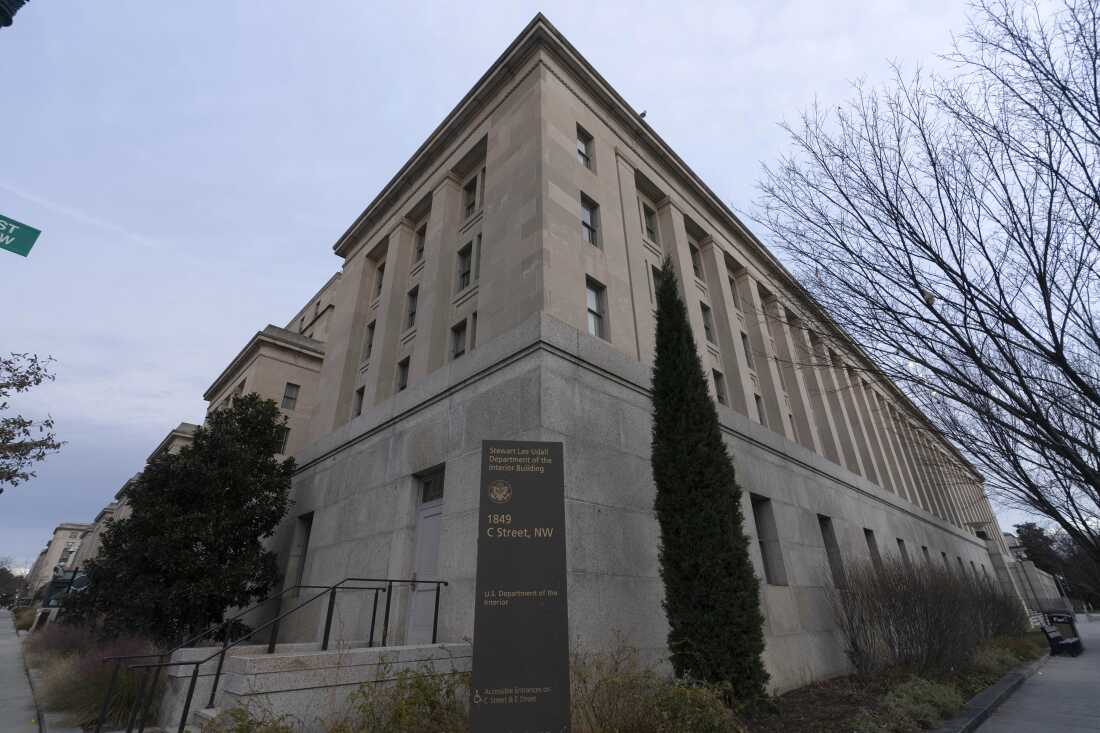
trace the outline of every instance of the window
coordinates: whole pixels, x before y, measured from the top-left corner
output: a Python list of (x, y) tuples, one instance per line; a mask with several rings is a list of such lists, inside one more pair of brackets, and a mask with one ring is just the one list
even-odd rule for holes
[(957, 556), (957, 559), (960, 577), (965, 577), (965, 567), (962, 558)]
[(426, 503), (441, 500), (444, 494), (444, 470), (438, 469), (421, 475), (417, 477), (419, 483), (421, 503)]
[(922, 546), (921, 549), (923, 558), (926, 565), (931, 564), (930, 554), (927, 546)]
[(655, 244), (659, 244), (657, 223), (655, 210), (643, 201), (642, 205), (643, 231), (648, 239)]
[(354, 398), (353, 415), (357, 417), (362, 414), (365, 391), (365, 387), (359, 387), (354, 394)]
[(410, 358), (408, 357), (400, 361), (397, 366), (397, 391), (402, 391), (407, 388), (408, 382)]
[(773, 359), (780, 386), (784, 393), (789, 392), (786, 381), (786, 378), (784, 374), (784, 370), (778, 356), (774, 356)]
[(870, 529), (864, 528), (864, 535), (872, 562), (876, 570), (882, 570), (882, 562), (874, 532)]
[(470, 321), (469, 350), (471, 351), (475, 350), (477, 333), (478, 315), (477, 311), (475, 311), (471, 314)]
[(977, 572), (977, 567), (974, 562), (971, 559), (970, 564), (972, 571), (973, 574), (976, 579), (979, 579), (978, 570)]
[(479, 233), (476, 238), (473, 255), (473, 282), (477, 282), (479, 279), (481, 255), (482, 235)]
[(712, 343), (716, 343), (714, 332), (714, 327), (712, 311), (710, 307), (705, 304), (701, 304), (702, 319), (705, 337), (707, 342)]
[(407, 310), (406, 329), (411, 328), (415, 325), (418, 300), (418, 286), (408, 292), (407, 299)]
[(651, 265), (652, 289), (652, 299), (655, 303), (656, 295), (656, 288), (657, 288), (660, 276), (660, 268), (654, 265)]
[(722, 373), (716, 370), (712, 370), (712, 375), (714, 383), (715, 392), (717, 401), (723, 405), (728, 405), (728, 399), (726, 391), (726, 387)]
[(385, 268), (385, 263), (383, 262), (378, 265), (376, 269), (375, 284), (375, 297), (379, 297), (382, 292)]
[(586, 168), (592, 169), (592, 151), (593, 137), (578, 124), (576, 128), (577, 142), (577, 153), (579, 162)]
[(474, 175), (466, 184), (463, 189), (464, 213), (466, 218), (471, 217), (477, 210), (478, 177)]
[(424, 222), (415, 232), (414, 264), (423, 260), (425, 251), (427, 226), (427, 222)]
[(588, 330), (589, 334), (606, 340), (605, 307), (606, 307), (605, 288), (597, 282), (589, 278), (586, 282), (586, 301)]
[(246, 383), (246, 380), (242, 380), (236, 387), (233, 393), (233, 396), (236, 397), (243, 395)]
[(743, 348), (745, 355), (746, 365), (750, 370), (755, 368), (752, 349), (748, 335), (741, 331), (741, 339)]
[(846, 588), (846, 575), (831, 518), (827, 516), (818, 514), (817, 516), (820, 529), (834, 586), (840, 588)]
[(742, 309), (740, 297), (736, 281), (736, 280), (731, 274), (728, 278), (733, 304), (738, 310)]
[(903, 539), (897, 537), (897, 544), (900, 556), (907, 567), (912, 567), (911, 561), (907, 549), (906, 545)]
[(945, 568), (950, 573), (950, 566), (948, 557), (945, 551), (941, 553)]
[(768, 423), (765, 409), (762, 398), (759, 394), (754, 394), (754, 401), (757, 411), (758, 417), (758, 421), (762, 426), (768, 427)]
[(582, 193), (581, 196), (581, 222), (582, 236), (583, 240), (594, 246), (599, 246), (599, 207), (595, 202)]
[(287, 382), (285, 386), (282, 402), (282, 407), (289, 410), (294, 410), (296, 405), (300, 390), (300, 386), (299, 385)]
[(463, 290), (471, 284), (472, 266), (472, 243), (467, 243), (458, 251), (457, 284), (457, 291)]
[(314, 312), (315, 316), (320, 314), (321, 310), (321, 301), (319, 300), (315, 303), (315, 307)]
[(689, 240), (689, 250), (694, 274), (696, 278), (704, 279), (704, 273), (700, 249), (698, 245), (694, 242)]
[(788, 583), (782, 556), (781, 546), (771, 500), (753, 493), (750, 497), (764, 569), (766, 583), (773, 585), (787, 585)]
[(466, 351), (467, 329), (467, 323), (465, 319), (451, 328), (451, 347), (452, 359), (457, 359), (464, 355)]
[(363, 361), (369, 360), (372, 354), (376, 328), (376, 322), (372, 321), (367, 327), (365, 340)]
[(280, 447), (278, 452), (281, 454), (286, 454), (290, 431), (289, 427), (283, 426), (278, 427), (279, 433), (279, 437)]

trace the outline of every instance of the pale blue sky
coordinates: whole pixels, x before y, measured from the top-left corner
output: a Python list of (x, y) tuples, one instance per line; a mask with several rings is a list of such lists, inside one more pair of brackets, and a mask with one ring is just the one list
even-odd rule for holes
[(773, 160), (786, 145), (777, 121), (794, 118), (816, 98), (829, 105), (846, 97), (853, 78), (884, 79), (889, 60), (930, 65), (964, 23), (966, 5), (958, 0), (881, 0), (877, 2), (601, 3), (378, 3), (359, 0), (193, 0), (186, 2), (36, 0), (20, 11), (13, 27), (0, 30), (0, 66), (5, 76), (0, 112), (0, 213), (44, 231), (28, 260), (0, 251), (0, 276), (9, 313), (0, 330), (0, 352), (31, 351), (56, 357), (57, 381), (16, 404), (31, 414), (53, 413), (65, 450), (40, 466), (38, 479), (0, 495), (0, 555), (31, 562), (60, 521), (90, 521), (174, 424), (202, 420), (204, 389), (254, 332), (270, 321), (282, 325), (340, 265), (330, 245), (538, 10), (542, 11), (725, 201), (738, 210), (750, 210), (761, 162)]

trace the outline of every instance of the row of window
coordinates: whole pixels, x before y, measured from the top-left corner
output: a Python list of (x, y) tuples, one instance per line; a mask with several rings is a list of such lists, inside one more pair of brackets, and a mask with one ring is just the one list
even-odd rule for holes
[[(766, 584), (782, 586), (789, 585), (771, 499), (751, 493), (750, 498)], [(831, 517), (818, 513), (817, 518), (834, 586), (841, 588), (848, 586), (842, 557)], [(875, 567), (881, 569), (883, 564), (874, 530), (864, 528), (864, 535), (872, 562)], [(911, 567), (912, 563), (905, 540), (897, 538), (898, 553), (903, 562)], [(984, 564), (980, 565), (982, 574), (978, 574), (978, 566), (970, 560), (971, 571), (975, 579), (988, 579), (988, 572)], [(925, 564), (930, 564), (932, 560), (927, 546), (920, 546)], [(956, 557), (960, 575), (966, 575), (966, 568), (961, 557)], [(946, 552), (942, 552), (941, 556), (946, 570), (951, 571), (951, 566)]]

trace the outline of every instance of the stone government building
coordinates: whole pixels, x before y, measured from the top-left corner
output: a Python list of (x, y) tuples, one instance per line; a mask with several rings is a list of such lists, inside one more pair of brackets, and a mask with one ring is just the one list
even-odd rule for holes
[[(283, 450), (298, 460), (291, 513), (274, 540), (288, 585), (328, 585), (349, 576), (447, 580), (440, 604), (439, 639), (457, 643), (472, 636), (480, 447), (485, 439), (548, 440), (564, 443), (571, 639), (584, 648), (606, 646), (620, 634), (654, 660), (664, 658), (667, 631), (657, 559), (658, 526), (652, 508), (649, 381), (655, 328), (653, 272), (667, 255), (676, 269), (729, 448), (736, 464), (766, 622), (766, 663), (776, 692), (848, 670), (824, 590), (848, 563), (892, 555), (1015, 587), (1008, 548), (975, 471), (842, 332), (823, 339), (803, 326), (832, 323), (790, 273), (541, 14), (522, 32), (334, 245), (343, 266), (284, 327), (266, 326), (246, 345), (204, 395), (214, 410), (234, 394), (256, 391), (281, 403), (290, 423)], [(404, 645), (430, 642), (434, 588), (395, 591), (390, 636)], [(368, 638), (370, 599), (349, 592), (339, 597), (334, 634), (346, 642)], [(280, 642), (315, 641), (324, 621), (321, 603), (284, 624)]]

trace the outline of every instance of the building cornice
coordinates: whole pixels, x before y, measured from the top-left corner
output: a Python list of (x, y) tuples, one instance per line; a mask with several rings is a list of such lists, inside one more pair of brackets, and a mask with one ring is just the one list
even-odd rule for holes
[(211, 401), (238, 372), (245, 363), (265, 345), (286, 350), (317, 360), (323, 360), (326, 346), (321, 342), (273, 325), (268, 325), (261, 331), (257, 332), (219, 375), (203, 394), (204, 401)]

